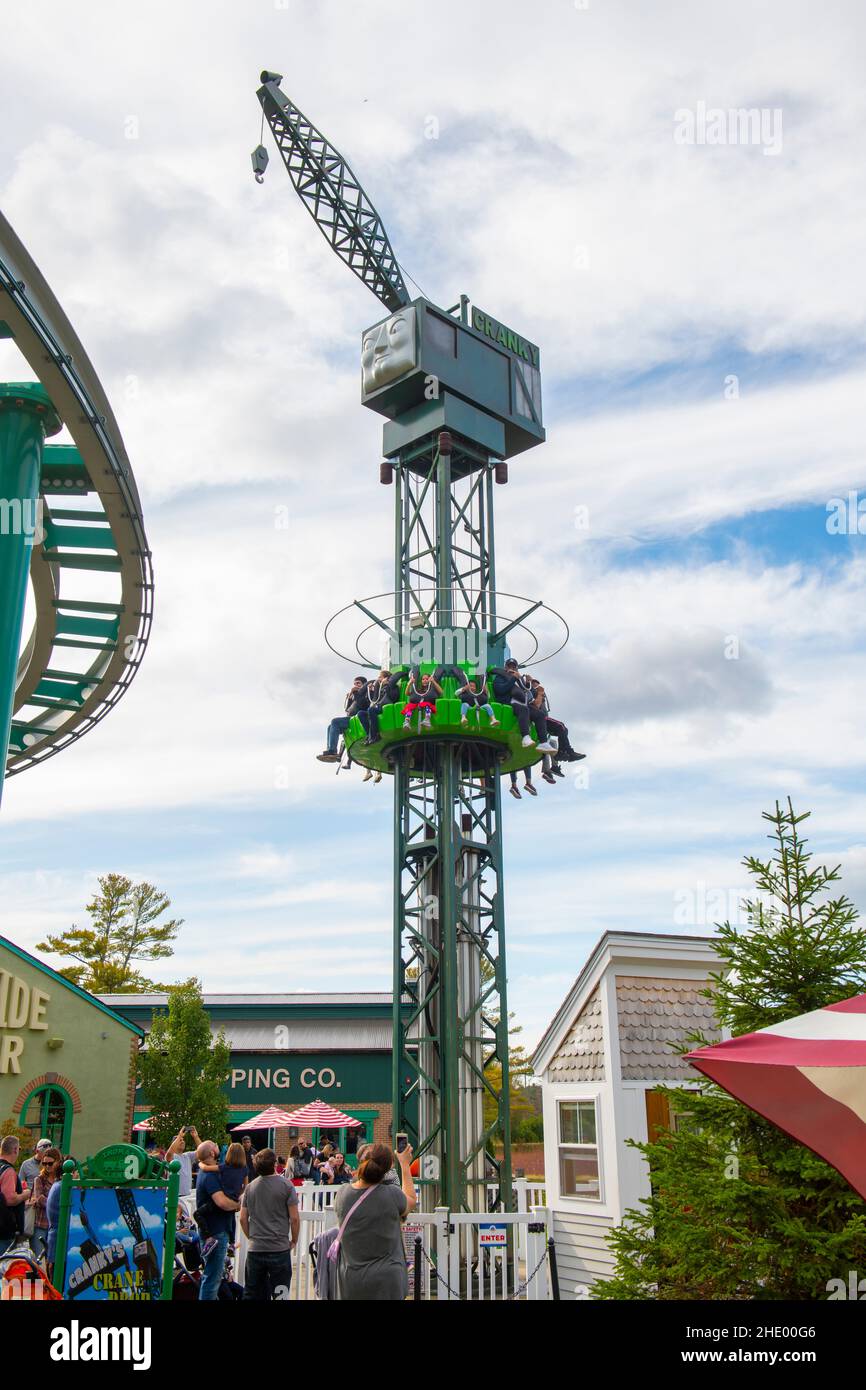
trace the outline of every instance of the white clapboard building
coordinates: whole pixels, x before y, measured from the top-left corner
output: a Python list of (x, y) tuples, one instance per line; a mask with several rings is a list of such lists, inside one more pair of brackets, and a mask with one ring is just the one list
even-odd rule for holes
[(601, 938), (537, 1047), (533, 1059), (536, 1076), (541, 1079), (544, 1111), (546, 1202), (552, 1213), (562, 1298), (581, 1298), (595, 1281), (611, 1274), (614, 1262), (604, 1235), (651, 1190), (644, 1157), (626, 1144), (629, 1139), (645, 1142), (671, 1123), (669, 1105), (657, 1088), (699, 1080), (698, 1074), (670, 1047), (695, 1031), (715, 1035), (711, 1001), (701, 997), (711, 971), (718, 971), (720, 962), (707, 937), (609, 931)]

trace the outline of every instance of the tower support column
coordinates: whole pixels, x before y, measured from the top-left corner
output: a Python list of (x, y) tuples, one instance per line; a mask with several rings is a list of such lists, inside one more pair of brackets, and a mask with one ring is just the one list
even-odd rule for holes
[(0, 384), (0, 756), (0, 796), (8, 751), (32, 548), (41, 539), (39, 502), (43, 446), (45, 438), (60, 431), (61, 423), (44, 388), (38, 383)]

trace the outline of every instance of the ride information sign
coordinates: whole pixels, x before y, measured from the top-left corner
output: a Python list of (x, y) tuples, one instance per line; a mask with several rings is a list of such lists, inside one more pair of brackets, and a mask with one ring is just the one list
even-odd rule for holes
[(166, 1188), (72, 1188), (63, 1292), (65, 1298), (79, 1300), (158, 1300), (161, 1295), (164, 1232), (166, 1221)]
[(73, 1301), (154, 1301), (170, 1298), (174, 1258), (175, 1224), (180, 1176), (178, 1160), (167, 1164), (134, 1145), (118, 1144), (105, 1148), (79, 1166), (67, 1159), (63, 1171), (54, 1280), (64, 1298)]

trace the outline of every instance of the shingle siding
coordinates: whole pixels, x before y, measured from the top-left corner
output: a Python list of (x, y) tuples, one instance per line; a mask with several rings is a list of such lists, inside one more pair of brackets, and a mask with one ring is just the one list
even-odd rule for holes
[(711, 1001), (700, 996), (708, 981), (651, 977), (616, 976), (616, 991), (622, 1080), (649, 1080), (674, 1081), (695, 1075), (694, 1070), (670, 1046), (682, 1047), (686, 1038), (697, 1031), (710, 1037), (717, 1033)]
[(555, 1082), (597, 1082), (605, 1080), (603, 1029), (600, 994), (597, 988), (589, 998), (550, 1063), (548, 1069), (548, 1080)]

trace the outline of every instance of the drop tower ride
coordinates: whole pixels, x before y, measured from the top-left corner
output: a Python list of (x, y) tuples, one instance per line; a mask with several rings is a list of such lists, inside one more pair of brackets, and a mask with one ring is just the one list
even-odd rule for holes
[[(257, 97), (293, 186), (334, 251), (373, 292), (388, 312), (361, 335), (362, 404), (385, 417), (381, 482), (394, 488), (394, 591), (353, 601), (330, 621), (325, 638), (337, 654), (373, 670), (453, 666), (479, 679), (508, 660), (513, 633), (538, 643), (528, 624), (546, 605), (497, 590), (494, 532), (494, 488), (508, 481), (508, 460), (543, 442), (539, 348), (464, 297), (448, 311), (409, 293), (381, 219), (345, 160), (280, 89), (281, 75), (263, 71)], [(430, 729), (403, 726), (402, 703), (385, 707), (374, 744), (356, 717), (345, 736), (353, 761), (393, 777), (393, 967), (394, 973), (393, 1132), (408, 1131), (418, 1160), (422, 1207), (488, 1211), (490, 1183), (497, 1183), (505, 1210), (512, 1206), (501, 776), (541, 761), (536, 745), (521, 738), (511, 706), (494, 704), (495, 723), (477, 709), (462, 723), (455, 679), (447, 675)], [(251, 158), (260, 183), (269, 156), (261, 144)], [(348, 652), (337, 635), (353, 619), (357, 630)], [(496, 1135), (505, 1147), (500, 1159), (492, 1154)]]

